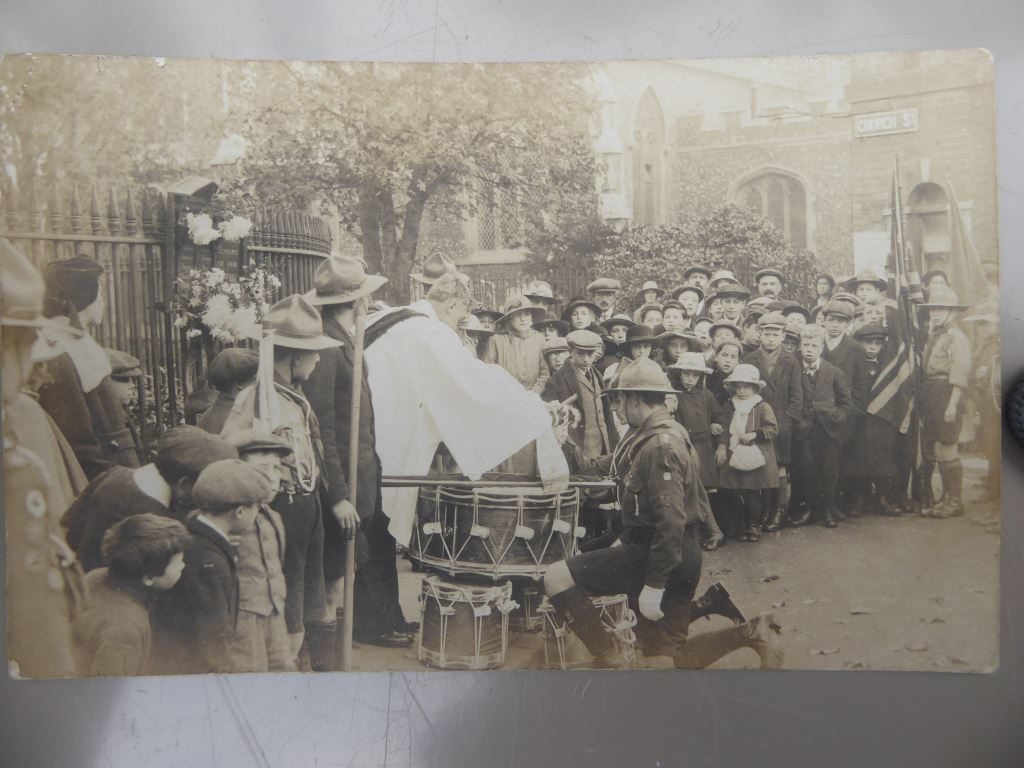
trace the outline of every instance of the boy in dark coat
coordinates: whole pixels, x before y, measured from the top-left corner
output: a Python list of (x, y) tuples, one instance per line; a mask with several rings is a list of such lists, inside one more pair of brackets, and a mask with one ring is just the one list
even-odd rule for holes
[(771, 406), (778, 425), (775, 441), (776, 458), (779, 466), (779, 489), (766, 492), (766, 519), (764, 527), (765, 532), (772, 532), (781, 527), (787, 513), (790, 499), (789, 468), (791, 461), (791, 435), (793, 421), (800, 418), (803, 405), (803, 390), (800, 377), (800, 362), (781, 348), (787, 321), (781, 313), (771, 312), (761, 316), (758, 323), (761, 344), (759, 348), (745, 357), (742, 361), (757, 367), (766, 385), (760, 394)]
[(801, 331), (801, 349), (803, 397), (803, 413), (793, 426), (794, 472), (793, 508), (796, 516), (791, 515), (791, 524), (795, 526), (807, 525), (813, 515), (822, 526), (833, 528), (837, 526), (834, 515), (836, 489), (839, 473), (840, 443), (852, 405), (850, 389), (842, 372), (823, 358), (824, 331), (816, 325), (807, 325)]
[(198, 417), (197, 425), (208, 432), (219, 435), (238, 395), (241, 390), (253, 383), (258, 368), (259, 356), (255, 350), (244, 348), (227, 348), (217, 355), (211, 363), (207, 379), (209, 386), (217, 390), (216, 399), (210, 407)]
[(227, 459), (212, 463), (200, 474), (193, 489), (193, 496), (198, 507), (196, 515), (189, 519), (186, 526), (191, 536), (184, 553), (185, 569), (179, 582), (161, 603), (158, 643), (162, 649), (161, 662), (170, 667), (165, 672), (191, 673), (232, 672), (251, 668), (251, 661), (231, 653), (231, 644), (235, 631), (239, 607), (239, 589), (236, 548), (231, 539), (253, 526), (261, 504), (272, 495), (272, 485), (263, 471), (238, 459)]
[(151, 514), (141, 514), (127, 518), (108, 530), (103, 540), (103, 556), (106, 567), (91, 571), (86, 578), (90, 606), (76, 618), (73, 625), (79, 674), (90, 676), (122, 676), (145, 675), (149, 670), (152, 634), (149, 610), (154, 594), (172, 589), (178, 582), (185, 567), (184, 552), (190, 537), (184, 525), (173, 519)]

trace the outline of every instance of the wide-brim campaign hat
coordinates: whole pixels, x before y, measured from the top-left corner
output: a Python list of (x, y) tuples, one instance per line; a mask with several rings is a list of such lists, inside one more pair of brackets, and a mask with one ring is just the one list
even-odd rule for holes
[(272, 341), (275, 346), (308, 351), (316, 351), (343, 346), (342, 342), (331, 338), (323, 334), (322, 319), (316, 309), (300, 294), (292, 294), (273, 305), (267, 312), (262, 321), (262, 330), (273, 332)]
[[(83, 331), (60, 321), (43, 317), (45, 282), (39, 271), (20, 250), (7, 240), (0, 238), (0, 321), (0, 325), (8, 327), (24, 327), (47, 331), (55, 344), (82, 337)], [(53, 357), (62, 353), (58, 351)]]
[(574, 297), (569, 303), (562, 312), (561, 319), (568, 322), (571, 315), (572, 310), (581, 306), (586, 306), (591, 310), (595, 317), (599, 317), (601, 313), (600, 307), (595, 303), (587, 299), (580, 297)]
[(684, 285), (679, 287), (672, 291), (671, 296), (672, 300), (679, 302), (679, 298), (683, 293), (690, 292), (694, 293), (698, 296), (698, 301), (703, 301), (705, 296), (704, 292), (697, 286)]
[(603, 394), (614, 394), (634, 392), (645, 392), (669, 394), (673, 394), (677, 392), (671, 385), (667, 375), (660, 365), (649, 358), (642, 358), (630, 363), (619, 375), (615, 386), (605, 389)]
[(388, 279), (383, 276), (367, 274), (363, 265), (357, 260), (343, 257), (331, 256), (323, 261), (316, 269), (313, 280), (314, 289), (304, 294), (304, 298), (313, 306), (320, 306), (349, 303), (371, 294), (387, 283)]
[(658, 298), (664, 295), (665, 290), (659, 287), (656, 281), (645, 281), (637, 293), (637, 299), (642, 299), (645, 292), (652, 291), (656, 292)]
[(559, 336), (564, 336), (569, 332), (570, 328), (569, 323), (562, 320), (549, 311), (546, 311), (544, 315), (534, 321), (533, 326), (535, 330), (542, 330), (546, 327), (553, 326), (556, 330)]
[(498, 321), (505, 321), (517, 314), (528, 312), (535, 318), (544, 312), (544, 309), (536, 306), (525, 294), (511, 297), (503, 308), (503, 313)]
[(957, 294), (953, 289), (946, 286), (937, 286), (930, 291), (928, 302), (918, 305), (922, 309), (947, 309), (953, 311), (965, 311), (969, 306), (960, 303)]
[(697, 372), (705, 374), (710, 374), (714, 371), (707, 367), (703, 353), (697, 352), (684, 352), (675, 362), (670, 364), (668, 368), (684, 371)]
[(457, 268), (454, 261), (438, 251), (429, 255), (424, 261), (421, 270), (410, 275), (411, 278), (425, 285), (432, 285), (438, 281), (442, 276), (449, 272), (456, 272)]
[(740, 363), (734, 370), (724, 381), (725, 384), (738, 384), (742, 383), (751, 384), (761, 388), (766, 387), (766, 382), (762, 380), (759, 369), (755, 365), (744, 363)]

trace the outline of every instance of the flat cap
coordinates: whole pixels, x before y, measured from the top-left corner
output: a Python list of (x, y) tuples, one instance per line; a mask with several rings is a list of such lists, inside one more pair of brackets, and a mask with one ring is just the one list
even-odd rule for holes
[(826, 317), (829, 315), (839, 315), (851, 320), (854, 315), (855, 309), (857, 305), (843, 299), (831, 298), (825, 305), (822, 311)]
[(267, 431), (252, 429), (245, 429), (237, 432), (225, 438), (226, 442), (235, 448), (240, 456), (253, 452), (260, 452), (277, 453), (283, 456), (290, 455), (293, 451), (289, 443), (282, 437)]
[(758, 284), (763, 277), (775, 277), (781, 282), (785, 282), (785, 277), (779, 270), (772, 268), (765, 268), (756, 272), (754, 276), (754, 283)]
[(786, 318), (779, 312), (770, 312), (761, 316), (758, 321), (758, 325), (760, 329), (769, 328), (774, 328), (784, 330), (786, 326), (787, 322)]
[(863, 326), (854, 332), (855, 339), (863, 340), (873, 338), (886, 338), (889, 332), (882, 326), (878, 324), (872, 323)]
[(555, 352), (569, 352), (569, 345), (564, 337), (559, 336), (552, 339), (545, 341), (542, 347), (542, 354), (545, 355)]
[(567, 335), (566, 342), (570, 347), (585, 350), (596, 350), (603, 348), (603, 342), (600, 336), (592, 331), (583, 329), (573, 331)]
[(195, 426), (183, 425), (166, 430), (160, 437), (157, 446), (157, 454), (154, 462), (163, 477), (195, 477), (210, 464), (219, 460), (237, 458), (238, 454), (237, 450), (223, 439)]
[(211, 363), (208, 374), (208, 381), (209, 385), (219, 390), (227, 386), (246, 382), (256, 376), (259, 362), (259, 356), (256, 350), (244, 348), (227, 348), (218, 354)]
[(107, 348), (105, 349), (111, 368), (111, 377), (116, 380), (125, 380), (134, 378), (142, 375), (141, 364), (139, 360), (130, 354), (115, 349)]
[(602, 277), (595, 280), (588, 284), (586, 288), (587, 292), (604, 291), (616, 291), (621, 290), (621, 283), (618, 279)]
[(693, 274), (698, 273), (704, 275), (710, 279), (713, 273), (709, 267), (701, 265), (695, 265), (684, 270), (683, 275), (684, 280), (689, 278)]
[(193, 500), (200, 509), (212, 512), (225, 511), (239, 506), (257, 504), (268, 500), (273, 492), (270, 482), (266, 475), (254, 466), (239, 459), (224, 459), (212, 463), (201, 472), (193, 487)]

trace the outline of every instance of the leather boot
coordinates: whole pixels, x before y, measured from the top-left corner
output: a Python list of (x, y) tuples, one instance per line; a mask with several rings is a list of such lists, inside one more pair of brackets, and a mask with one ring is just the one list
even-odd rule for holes
[(594, 606), (590, 598), (576, 586), (555, 595), (549, 595), (549, 599), (556, 610), (586, 647), (593, 657), (595, 668), (614, 668), (624, 666), (624, 660), (605, 628), (599, 611)]
[(337, 622), (331, 622), (311, 623), (306, 625), (306, 642), (308, 650), (311, 670), (315, 672), (330, 672), (337, 671), (336, 660), (336, 646)]
[(820, 525), (827, 528), (834, 528), (839, 527), (834, 515), (834, 510), (826, 506), (817, 515), (817, 520)]
[(727, 618), (735, 624), (745, 623), (745, 618), (736, 605), (732, 602), (728, 591), (721, 582), (717, 582), (709, 587), (704, 594), (690, 603), (690, 623), (700, 618), (708, 618), (712, 615), (719, 615)]
[(789, 522), (791, 527), (800, 527), (808, 525), (811, 521), (812, 517), (812, 512), (809, 506), (804, 505), (798, 508), (795, 512), (791, 512)]
[(783, 520), (785, 513), (785, 509), (781, 506), (775, 506), (763, 527), (764, 532), (769, 533), (778, 531), (783, 525)]

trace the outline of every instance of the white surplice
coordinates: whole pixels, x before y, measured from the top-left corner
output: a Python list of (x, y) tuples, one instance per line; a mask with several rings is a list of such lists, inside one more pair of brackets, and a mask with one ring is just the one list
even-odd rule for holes
[[(407, 308), (426, 316), (399, 321), (366, 350), (365, 357), (375, 417), (376, 446), (384, 475), (427, 475), (439, 443), (444, 442), (463, 473), (475, 480), (534, 440), (538, 440), (538, 461), (542, 478), (551, 491), (566, 485), (569, 470), (555, 440), (549, 413), (538, 394), (528, 391), (505, 369), (479, 361), (463, 344), (456, 332), (439, 320), (430, 302), (422, 299)], [(390, 519), (389, 529), (400, 544), (410, 543), (418, 488), (383, 488), (383, 510)], [(369, 326), (373, 324), (400, 307), (370, 315)]]

